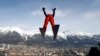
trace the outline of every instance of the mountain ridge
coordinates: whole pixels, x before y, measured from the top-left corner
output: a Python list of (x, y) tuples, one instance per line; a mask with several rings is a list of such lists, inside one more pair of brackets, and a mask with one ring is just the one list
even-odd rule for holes
[[(49, 46), (47, 45), (52, 46), (58, 46), (67, 47), (65, 46), (69, 47), (68, 46), (70, 47), (75, 46), (79, 47), (80, 46), (87, 46), (96, 45), (100, 40), (100, 34), (86, 35), (88, 34), (72, 34), (68, 32), (59, 33), (61, 32), (59, 32), (56, 40), (53, 40), (52, 34), (51, 33), (53, 32), (49, 33), (51, 32), (47, 32), (45, 38), (42, 37), (38, 30), (37, 29), (34, 33), (34, 30), (32, 34), (32, 31), (30, 35), (29, 33), (24, 31), (24, 30), (19, 29), (21, 28), (15, 28), (17, 27), (13, 28), (4, 28), (6, 29), (0, 28), (0, 43), (13, 44), (18, 44), (22, 42), (29, 45), (42, 45), (46, 46), (44, 45)], [(18, 31), (21, 30), (21, 32)]]
[[(12, 31), (10, 32), (15, 31), (21, 34), (22, 36), (24, 34), (29, 35), (40, 34), (40, 31), (36, 29), (34, 30), (30, 30), (26, 31), (22, 29), (19, 27), (12, 27), (6, 26), (8, 27), (0, 27), (0, 32), (4, 32), (5, 33), (10, 31)], [(80, 32), (72, 32), (67, 31), (63, 32), (58, 32), (58, 36), (63, 36), (67, 35), (65, 36), (70, 35), (78, 35), (82, 36), (87, 35), (88, 36), (99, 35), (100, 33), (92, 33)], [(52, 31), (48, 31), (47, 30), (46, 35), (52, 36), (53, 35)]]

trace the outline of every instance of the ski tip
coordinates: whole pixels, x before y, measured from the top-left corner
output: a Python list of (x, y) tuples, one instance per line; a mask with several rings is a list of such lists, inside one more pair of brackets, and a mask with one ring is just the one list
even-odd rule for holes
[(53, 39), (56, 40), (59, 28), (60, 25), (58, 24), (56, 24), (54, 30), (54, 35)]
[(44, 31), (43, 33), (43, 28), (39, 28), (41, 34), (44, 39), (45, 33)]
[(54, 25), (57, 26), (61, 26), (58, 24)]
[(44, 28), (39, 28), (39, 30), (42, 30)]

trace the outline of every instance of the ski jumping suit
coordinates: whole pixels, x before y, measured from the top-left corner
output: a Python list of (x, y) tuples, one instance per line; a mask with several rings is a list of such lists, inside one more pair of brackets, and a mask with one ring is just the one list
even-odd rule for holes
[(54, 34), (54, 30), (55, 22), (54, 21), (55, 9), (53, 9), (53, 14), (46, 14), (45, 9), (43, 9), (44, 14), (46, 18), (45, 17), (44, 27), (43, 25), (43, 30), (45, 33), (48, 23), (49, 22), (50, 22), (52, 27), (53, 32)]

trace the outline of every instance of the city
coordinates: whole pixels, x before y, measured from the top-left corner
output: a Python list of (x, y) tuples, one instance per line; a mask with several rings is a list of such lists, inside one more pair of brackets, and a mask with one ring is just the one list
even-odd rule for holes
[(86, 56), (87, 52), (88, 52), (88, 48), (54, 48), (42, 46), (30, 46), (18, 44), (19, 45), (5, 44), (0, 44), (0, 56)]

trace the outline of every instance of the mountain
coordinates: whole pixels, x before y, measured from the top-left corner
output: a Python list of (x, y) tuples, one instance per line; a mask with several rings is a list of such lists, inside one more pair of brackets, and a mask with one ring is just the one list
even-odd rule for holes
[(100, 34), (97, 33), (95, 34), (79, 32), (78, 33), (64, 32), (63, 32), (60, 33), (59, 31), (58, 36), (56, 40), (53, 40), (52, 33), (53, 32), (48, 31), (46, 34), (45, 38), (42, 37), (39, 31), (40, 30), (34, 30), (36, 31), (32, 30), (32, 32), (23, 30), (21, 28), (17, 27), (0, 27), (0, 43), (13, 44), (18, 44), (23, 43), (29, 45), (40, 45), (45, 46), (60, 47), (87, 47), (95, 45), (100, 41)]

